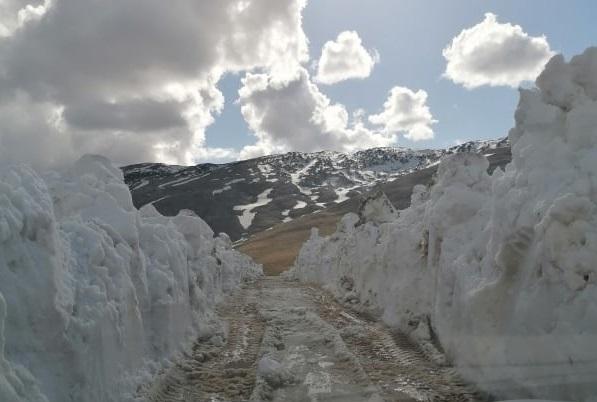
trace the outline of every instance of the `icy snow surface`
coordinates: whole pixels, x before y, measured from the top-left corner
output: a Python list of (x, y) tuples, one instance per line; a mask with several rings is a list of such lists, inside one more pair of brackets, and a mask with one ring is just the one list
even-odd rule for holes
[(131, 400), (138, 384), (145, 382), (199, 336), (209, 336), (219, 324), (212, 308), (225, 292), (237, 286), (246, 277), (258, 275), (261, 270), (249, 258), (231, 249), (230, 239), (225, 235), (215, 236), (207, 224), (191, 212), (185, 211), (174, 217), (163, 217), (150, 204), (137, 211), (133, 206), (130, 193), (123, 180), (121, 171), (104, 158), (96, 156), (84, 156), (69, 171), (47, 173), (43, 178), (23, 165), (0, 170), (0, 401), (21, 401), (100, 402)]
[(504, 171), (498, 169), (491, 176), (487, 174), (488, 160), (480, 155), (465, 153), (449, 156), (440, 163), (435, 185), (430, 188), (415, 186), (411, 206), (389, 223), (362, 222), (355, 214), (346, 214), (333, 235), (322, 239), (315, 230), (297, 258), (293, 274), (301, 279), (324, 283), (342, 300), (350, 300), (357, 307), (377, 313), (388, 323), (425, 342), (437, 338), (461, 373), (481, 388), (502, 399), (529, 398), (594, 401), (597, 394), (597, 210), (597, 48), (591, 48), (567, 63), (560, 55), (553, 58), (536, 81), (537, 89), (521, 89), (515, 127), (510, 131), (513, 159)]

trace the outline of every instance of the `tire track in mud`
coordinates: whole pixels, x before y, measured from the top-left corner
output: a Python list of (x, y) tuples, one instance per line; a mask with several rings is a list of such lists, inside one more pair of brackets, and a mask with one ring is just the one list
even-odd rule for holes
[[(335, 300), (331, 294), (314, 285), (270, 277), (246, 285), (232, 294), (217, 309), (218, 315), (227, 325), (224, 339), (216, 337), (195, 344), (190, 355), (186, 356), (154, 382), (146, 394), (151, 402), (183, 401), (188, 402), (224, 402), (278, 400), (282, 401), (381, 401), (411, 402), (416, 401), (467, 402), (485, 400), (463, 383), (454, 370), (439, 359), (433, 358), (405, 335), (391, 330), (383, 324), (343, 306)], [(278, 360), (294, 379), (272, 390), (257, 369), (259, 359), (264, 356), (269, 356)]]
[(244, 288), (239, 289), (217, 308), (217, 313), (227, 326), (225, 340), (217, 336), (207, 341), (199, 341), (193, 346), (191, 355), (185, 357), (163, 375), (148, 392), (147, 400), (153, 402), (167, 402), (182, 401), (186, 402), (223, 401), (245, 401), (249, 399), (255, 385), (257, 359), (265, 327), (265, 323), (258, 310), (253, 289), (258, 290), (260, 284), (251, 284)]
[(363, 315), (345, 308), (334, 299), (332, 295), (311, 284), (309, 290), (317, 302), (319, 315), (337, 330), (350, 351), (356, 355), (361, 365), (373, 383), (378, 386), (382, 393), (382, 397), (387, 401), (418, 401), (469, 402), (485, 400), (482, 396), (462, 381), (452, 367), (435, 362), (416, 344), (405, 334), (389, 330), (386, 326)]
[(376, 388), (371, 382), (354, 355), (349, 351), (336, 330), (318, 315), (316, 305), (304, 284), (273, 278), (267, 278), (262, 281), (263, 286), (261, 312), (267, 320), (267, 328), (262, 345), (261, 354), (267, 360), (276, 362), (278, 366), (275, 373), (258, 372), (257, 386), (252, 401), (293, 402), (322, 402), (326, 401), (359, 402), (381, 402)]

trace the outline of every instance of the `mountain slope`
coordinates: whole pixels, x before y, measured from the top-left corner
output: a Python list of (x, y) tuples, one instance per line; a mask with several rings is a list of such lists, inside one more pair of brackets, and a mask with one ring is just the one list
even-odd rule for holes
[[(334, 232), (337, 224), (344, 214), (351, 212), (357, 212), (362, 201), (366, 194), (353, 198), (315, 213), (302, 216), (290, 222), (278, 224), (269, 230), (255, 234), (237, 248), (263, 265), (265, 274), (275, 275), (287, 269), (294, 261), (302, 245), (310, 236), (311, 228), (317, 227), (321, 235), (328, 235)], [(428, 185), (432, 183), (433, 177), (437, 169), (437, 165), (399, 177), (391, 182), (385, 183), (374, 187), (371, 192), (381, 189), (385, 193), (396, 208), (403, 209), (409, 207), (413, 187), (418, 184)], [(493, 171), (497, 167), (503, 167), (511, 161), (510, 147), (503, 146), (493, 150), (488, 157), (490, 163), (489, 170)]]
[(136, 208), (151, 203), (164, 215), (175, 215), (182, 209), (190, 209), (201, 217), (217, 232), (225, 232), (235, 241), (265, 230), (279, 223), (288, 222), (301, 216), (339, 204), (351, 198), (367, 192), (376, 185), (389, 182), (403, 175), (437, 164), (441, 157), (456, 152), (469, 151), (489, 153), (505, 144), (505, 140), (470, 142), (444, 150), (413, 150), (402, 148), (376, 148), (348, 154), (326, 151), (314, 153), (303, 153), (295, 152), (218, 165), (204, 164), (189, 167), (158, 164), (141, 164), (124, 167), (125, 180), (131, 190)]

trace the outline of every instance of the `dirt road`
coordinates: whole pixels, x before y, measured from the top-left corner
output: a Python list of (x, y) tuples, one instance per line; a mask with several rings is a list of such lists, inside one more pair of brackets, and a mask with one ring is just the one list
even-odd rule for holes
[(480, 398), (464, 385), (442, 359), (424, 352), (403, 335), (393, 332), (380, 323), (361, 316), (334, 301), (330, 295), (316, 286), (289, 281), (276, 277), (266, 277), (235, 292), (219, 309), (219, 314), (228, 323), (225, 336), (197, 343), (191, 355), (186, 357), (161, 377), (158, 383), (151, 387), (148, 398), (152, 402), (175, 401), (308, 401), (313, 402), (336, 401), (476, 401)]

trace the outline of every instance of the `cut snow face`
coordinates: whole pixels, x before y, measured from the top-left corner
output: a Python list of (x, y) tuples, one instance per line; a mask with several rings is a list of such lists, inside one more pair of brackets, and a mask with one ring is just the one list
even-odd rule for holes
[(27, 167), (19, 166), (0, 171), (0, 400), (13, 402), (50, 401), (79, 401), (84, 402), (132, 400), (138, 385), (148, 380), (198, 336), (208, 337), (221, 327), (212, 309), (225, 293), (237, 287), (245, 279), (260, 276), (261, 269), (247, 257), (233, 250), (228, 235), (216, 236), (205, 222), (190, 211), (182, 211), (175, 217), (163, 217), (151, 204), (136, 210), (121, 172), (103, 157), (83, 156), (70, 170), (61, 173), (49, 172), (43, 178)]
[(272, 201), (268, 197), (272, 190), (271, 188), (264, 191), (257, 196), (257, 201), (251, 204), (236, 206), (233, 209), (236, 211), (242, 211), (242, 215), (238, 216), (239, 222), (245, 230), (250, 227), (256, 214), (256, 213), (252, 211), (258, 207), (266, 205)]
[[(292, 274), (303, 280), (323, 283), (340, 299), (357, 308), (380, 314), (384, 321), (410, 334), (431, 351), (433, 340), (439, 341), (465, 378), (500, 399), (514, 399), (524, 397), (576, 401), (591, 401), (597, 393), (597, 350), (594, 346), (597, 328), (597, 192), (597, 69), (597, 48), (591, 48), (567, 63), (561, 56), (554, 56), (536, 82), (537, 89), (522, 89), (515, 117), (516, 124), (509, 134), (512, 150), (512, 161), (505, 170), (497, 169), (489, 176), (487, 157), (473, 153), (459, 153), (446, 158), (439, 165), (435, 184), (430, 188), (415, 186), (409, 208), (402, 210), (396, 219), (359, 219), (353, 214), (345, 215), (333, 236), (321, 237), (316, 230), (302, 248)], [(384, 210), (372, 204), (370, 211)]]

